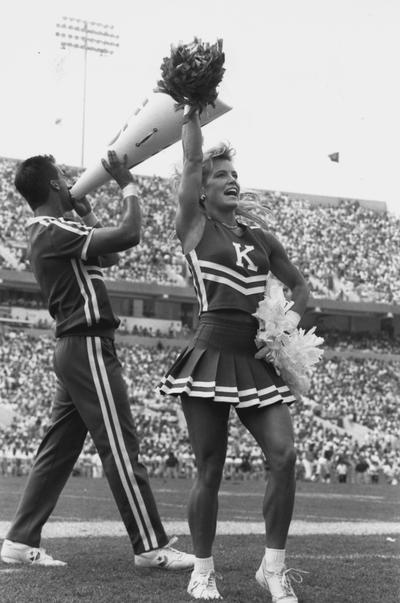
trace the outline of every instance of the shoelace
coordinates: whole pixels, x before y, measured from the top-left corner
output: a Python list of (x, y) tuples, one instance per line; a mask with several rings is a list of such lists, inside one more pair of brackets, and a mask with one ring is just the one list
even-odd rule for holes
[(29, 556), (32, 562), (33, 563), (38, 561), (48, 559), (48, 560), (52, 560), (54, 559), (50, 555), (46, 554), (46, 550), (43, 548), (31, 548), (29, 552)]
[(282, 581), (281, 583), (283, 588), (284, 588), (291, 594), (293, 593), (293, 589), (291, 584), (291, 580), (299, 584), (303, 582), (303, 578), (302, 574), (308, 574), (309, 572), (302, 570), (294, 568), (287, 568), (282, 574)]
[(169, 540), (169, 542), (162, 548), (167, 549), (177, 555), (181, 556), (182, 554), (182, 552), (170, 546), (176, 542), (177, 542), (178, 538), (175, 536)]
[(222, 576), (218, 574), (213, 570), (211, 570), (206, 573), (199, 573), (198, 583), (206, 587), (216, 588), (216, 584), (215, 579), (217, 578), (222, 580)]

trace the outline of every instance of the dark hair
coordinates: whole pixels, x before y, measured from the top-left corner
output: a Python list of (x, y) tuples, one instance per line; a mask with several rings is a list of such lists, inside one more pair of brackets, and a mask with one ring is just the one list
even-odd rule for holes
[(46, 201), (48, 197), (50, 189), (50, 180), (54, 179), (58, 179), (59, 174), (56, 168), (55, 160), (52, 155), (39, 155), (28, 158), (18, 166), (14, 181), (15, 186), (19, 193), (26, 199), (32, 210), (36, 209)]

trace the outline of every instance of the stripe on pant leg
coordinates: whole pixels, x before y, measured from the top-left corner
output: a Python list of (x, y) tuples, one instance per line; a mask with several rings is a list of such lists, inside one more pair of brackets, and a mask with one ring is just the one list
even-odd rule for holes
[(108, 420), (111, 431), (111, 435), (109, 437), (109, 441), (114, 443), (116, 449), (112, 448), (114, 459), (119, 460), (120, 464), (125, 480), (122, 485), (126, 491), (126, 483), (133, 500), (133, 508), (131, 502), (129, 499), (131, 509), (136, 510), (138, 517), (135, 516), (136, 522), (138, 526), (143, 528), (145, 537), (142, 533), (141, 539), (146, 547), (146, 541), (151, 542), (150, 536), (146, 528), (144, 519), (141, 512), (139, 503), (135, 495), (134, 488), (133, 488), (126, 464), (125, 464), (122, 452), (113, 421), (112, 422), (111, 412), (107, 405), (107, 395), (104, 382), (101, 377), (101, 373), (99, 364), (99, 360), (94, 340), (91, 345), (94, 352), (94, 364), (97, 375), (99, 379), (99, 383), (103, 397), (104, 403), (104, 410), (105, 415)]
[[(141, 495), (140, 489), (135, 492), (134, 484), (136, 484), (136, 479), (132, 470), (132, 478), (129, 469), (131, 465), (130, 459), (128, 454), (128, 463), (125, 462), (124, 454), (120, 444), (125, 448), (124, 440), (121, 432), (119, 439), (117, 434), (116, 425), (113, 421), (112, 412), (110, 408), (107, 404), (110, 397), (114, 400), (110, 387), (109, 395), (106, 389), (106, 384), (109, 384), (107, 371), (105, 371), (105, 380), (102, 378), (99, 360), (103, 360), (104, 368), (105, 368), (102, 351), (102, 344), (100, 339), (100, 347), (98, 351), (95, 340), (91, 343), (94, 350), (94, 361), (97, 373), (100, 377), (100, 385), (105, 403), (105, 410), (110, 423), (115, 445), (116, 454), (120, 460), (122, 469), (134, 502), (135, 508), (137, 512), (148, 542), (151, 542), (151, 536), (147, 528), (145, 519), (143, 515), (140, 502), (137, 495)], [(120, 426), (119, 418), (117, 412), (117, 426)], [(143, 542), (146, 543), (142, 537)]]
[[(128, 500), (142, 539), (146, 549), (156, 548), (159, 546), (139, 488), (135, 478), (131, 462), (124, 443), (121, 429), (115, 405), (107, 375), (101, 350), (101, 341), (99, 337), (92, 338), (87, 336), (87, 347), (90, 366), (104, 421), (111, 448), (121, 482)], [(137, 506), (133, 498), (130, 487), (132, 487), (138, 501), (138, 505), (143, 514), (143, 521), (140, 516)], [(113, 431), (113, 426), (115, 431), (121, 453), (118, 452), (117, 445)], [(99, 365), (100, 375), (96, 365), (96, 359)], [(130, 484), (127, 482), (126, 474), (129, 476)], [(111, 425), (109, 414), (110, 413), (113, 425)], [(145, 526), (150, 536), (146, 535)], [(94, 351), (92, 348), (92, 339), (94, 346)], [(103, 394), (103, 387), (105, 392), (106, 395)], [(144, 519), (145, 527), (143, 524)]]
[[(152, 525), (150, 530), (146, 529), (146, 519), (140, 509), (144, 504), (135, 477), (130, 475), (133, 471), (129, 471), (130, 461), (129, 456), (126, 451), (117, 415), (117, 425), (115, 424), (111, 406), (115, 406), (104, 363), (101, 346), (101, 338), (88, 338), (90, 347), (89, 352), (93, 375), (98, 393), (102, 412), (111, 449), (120, 479), (138, 528), (145, 549), (158, 547), (158, 543), (154, 534)], [(102, 363), (104, 371), (100, 368)], [(126, 456), (128, 459), (128, 465), (127, 467)], [(123, 448), (125, 449), (125, 456)]]

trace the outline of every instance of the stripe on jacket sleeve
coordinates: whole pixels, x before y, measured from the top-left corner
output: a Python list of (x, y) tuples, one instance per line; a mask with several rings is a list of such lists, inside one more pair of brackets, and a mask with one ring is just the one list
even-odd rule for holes
[(94, 227), (89, 233), (83, 246), (81, 254), (81, 259), (83, 260), (87, 260), (87, 257), (88, 247), (90, 243), (94, 232)]

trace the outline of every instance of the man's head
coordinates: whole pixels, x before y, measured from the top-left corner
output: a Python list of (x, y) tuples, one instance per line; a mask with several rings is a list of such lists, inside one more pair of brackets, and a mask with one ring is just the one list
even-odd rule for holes
[(69, 194), (69, 190), (62, 171), (56, 164), (53, 156), (49, 155), (39, 155), (28, 158), (18, 166), (14, 181), (17, 190), (26, 200), (33, 211), (48, 202), (51, 193), (58, 195), (63, 211), (68, 211), (72, 208)]

